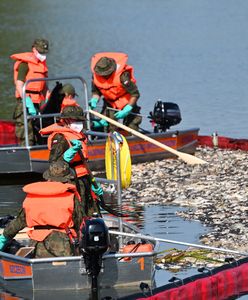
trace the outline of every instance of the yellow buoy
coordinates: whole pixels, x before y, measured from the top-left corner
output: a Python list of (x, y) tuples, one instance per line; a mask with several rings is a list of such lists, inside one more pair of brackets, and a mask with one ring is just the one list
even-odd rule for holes
[[(121, 180), (121, 184), (122, 188), (127, 188), (130, 186), (131, 182), (131, 158), (128, 144), (124, 136), (117, 132), (113, 133), (115, 134), (119, 142), (120, 152), (120, 166)], [(117, 168), (116, 153), (116, 149), (115, 144), (111, 138), (108, 138), (106, 142), (105, 149), (105, 160), (106, 176), (108, 180), (116, 180), (117, 178)]]

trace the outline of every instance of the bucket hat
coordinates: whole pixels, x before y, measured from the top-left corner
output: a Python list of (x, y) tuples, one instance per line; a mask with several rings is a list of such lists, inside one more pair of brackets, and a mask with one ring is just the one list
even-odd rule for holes
[(48, 53), (49, 49), (49, 44), (48, 40), (44, 39), (35, 39), (33, 43), (32, 47), (35, 47), (37, 51), (41, 54), (45, 54)]
[(62, 111), (60, 118), (64, 118), (78, 120), (82, 120), (82, 121), (86, 120), (83, 109), (79, 106), (65, 106), (63, 110)]
[(107, 76), (112, 74), (116, 69), (116, 63), (114, 59), (106, 57), (103, 57), (99, 59), (94, 68), (95, 73), (98, 75), (103, 76)]
[(47, 180), (62, 182), (67, 182), (72, 180), (75, 178), (69, 166), (69, 164), (63, 161), (58, 161), (56, 162), (52, 162), (49, 166), (48, 170), (46, 170), (43, 174), (43, 178)]
[(78, 96), (75, 91), (75, 89), (73, 85), (69, 83), (65, 83), (67, 84), (64, 84), (62, 88), (59, 92), (61, 94), (65, 94), (72, 95), (72, 96), (76, 95)]

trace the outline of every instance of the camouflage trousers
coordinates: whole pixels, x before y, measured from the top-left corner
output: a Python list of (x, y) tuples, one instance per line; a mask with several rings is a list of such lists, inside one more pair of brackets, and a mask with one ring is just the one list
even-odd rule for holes
[[(24, 120), (23, 109), (23, 105), (21, 100), (17, 99), (17, 102), (14, 110), (13, 117), (13, 118), (15, 122), (15, 134), (19, 141), (19, 145), (21, 146), (25, 146), (25, 135)], [(30, 146), (34, 145), (34, 135), (32, 123), (32, 120), (28, 120), (28, 138), (29, 144)]]
[[(139, 115), (130, 114), (125, 118), (123, 120), (123, 124), (128, 127), (134, 130), (138, 131), (139, 129), (139, 125), (140, 125), (142, 121), (142, 117)], [(114, 116), (114, 114), (118, 111), (115, 111), (107, 108), (111, 108), (111, 107), (108, 103), (104, 102), (104, 105), (101, 113), (114, 120), (116, 120)], [(115, 125), (109, 124), (108, 129), (107, 127), (106, 132), (112, 132), (117, 130), (117, 128)], [(136, 105), (136, 106), (133, 107), (132, 112), (132, 113), (139, 114), (140, 112), (140, 107)]]
[(81, 176), (83, 177), (79, 177), (76, 184), (77, 185), (77, 189), (80, 191), (80, 195), (82, 199), (82, 202), (83, 210), (86, 216), (90, 216), (89, 217), (93, 215), (93, 213), (96, 213), (100, 215), (100, 212), (99, 207), (96, 200), (93, 199), (91, 192), (91, 183), (89, 177), (90, 176)]
[(34, 254), (35, 258), (53, 257), (66, 256), (70, 256), (74, 255), (74, 252), (73, 247), (70, 242), (69, 237), (64, 233), (57, 231), (52, 231), (46, 238), (44, 241), (40, 242), (33, 240), (30, 241), (30, 246), (35, 247)]

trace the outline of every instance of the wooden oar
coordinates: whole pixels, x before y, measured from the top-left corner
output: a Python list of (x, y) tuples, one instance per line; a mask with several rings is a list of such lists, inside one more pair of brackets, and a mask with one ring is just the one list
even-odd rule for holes
[[(14, 239), (18, 240), (21, 239), (25, 239), (29, 238), (27, 234), (27, 233), (30, 229), (26, 227), (25, 228), (18, 232), (14, 238)], [(4, 228), (0, 228), (0, 234), (3, 234)]]
[(111, 234), (125, 236), (139, 238), (145, 240), (156, 241), (168, 243), (181, 245), (185, 246), (189, 246), (199, 248), (206, 249), (210, 250), (223, 252), (230, 253), (242, 256), (248, 256), (248, 253), (246, 252), (241, 252), (234, 250), (222, 248), (218, 248), (209, 246), (202, 245), (190, 243), (177, 241), (165, 239), (154, 237), (148, 235), (136, 234), (128, 233), (117, 231), (109, 230), (110, 235)]
[(180, 152), (149, 137), (141, 133), (122, 124), (93, 110), (89, 110), (90, 113), (100, 118), (105, 120), (114, 125), (121, 128), (130, 133), (157, 146), (167, 151), (172, 153), (177, 156), (185, 162), (192, 165), (197, 164), (207, 164), (207, 162), (201, 159), (189, 154)]

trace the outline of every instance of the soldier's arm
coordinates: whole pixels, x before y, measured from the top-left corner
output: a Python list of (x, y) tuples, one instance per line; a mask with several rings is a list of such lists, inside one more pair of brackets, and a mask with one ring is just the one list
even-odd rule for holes
[(92, 95), (92, 97), (95, 97), (100, 98), (101, 96), (101, 92), (100, 91), (94, 83), (92, 79), (91, 89)]
[(51, 149), (50, 153), (49, 160), (50, 163), (55, 161), (62, 160), (63, 160), (63, 155), (65, 151), (69, 148), (69, 145), (67, 141), (62, 134), (56, 134), (53, 139), (51, 145)]
[[(21, 96), (22, 96), (22, 91), (24, 84), (24, 83), (26, 80), (26, 76), (28, 72), (28, 64), (26, 63), (20, 63), (19, 67), (18, 68), (18, 73), (16, 83), (16, 89)], [(28, 87), (27, 88), (28, 90)]]
[(126, 71), (122, 73), (120, 78), (122, 85), (127, 92), (128, 93), (132, 96), (131, 97), (129, 101), (129, 104), (133, 106), (134, 105), (135, 105), (137, 101), (140, 96), (140, 94), (137, 86), (131, 79), (130, 73), (127, 71)]
[(84, 217), (86, 216), (85, 212), (83, 210), (83, 206), (82, 204), (76, 196), (74, 198), (74, 204), (73, 219), (74, 225), (76, 232), (79, 232), (80, 226), (82, 222), (83, 218)]
[(18, 232), (23, 229), (27, 226), (26, 222), (25, 211), (22, 209), (21, 209), (18, 214), (16, 218), (9, 223), (8, 223), (3, 232), (3, 235), (8, 238), (11, 239), (13, 239)]

